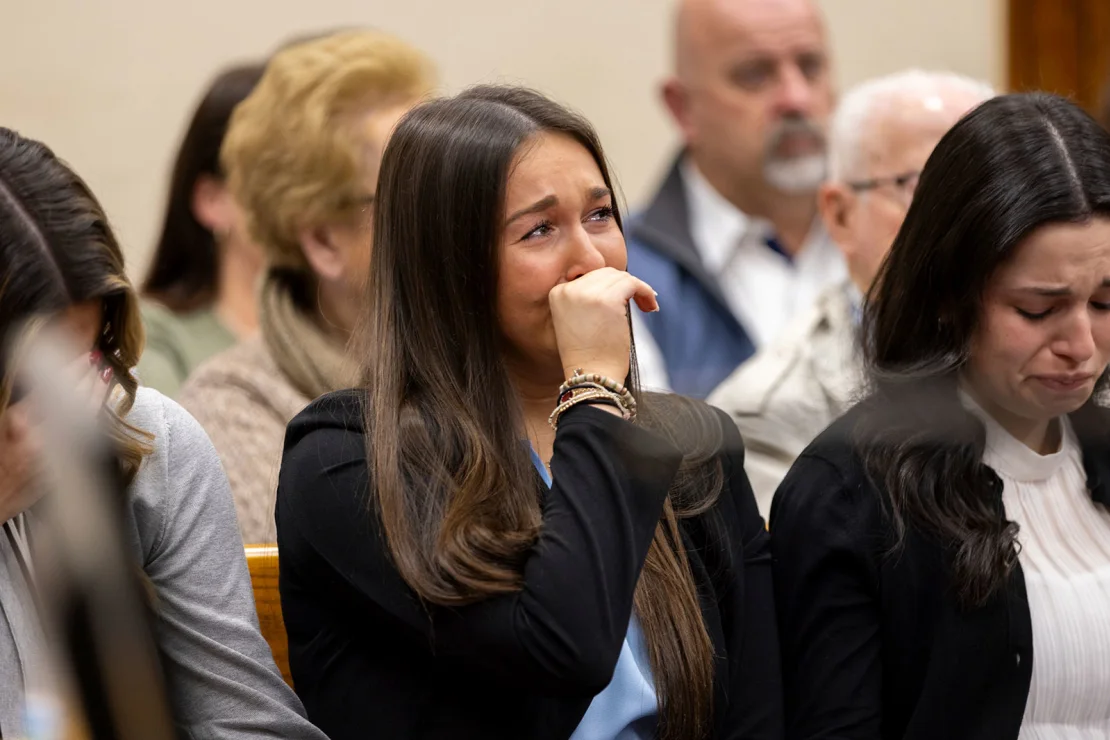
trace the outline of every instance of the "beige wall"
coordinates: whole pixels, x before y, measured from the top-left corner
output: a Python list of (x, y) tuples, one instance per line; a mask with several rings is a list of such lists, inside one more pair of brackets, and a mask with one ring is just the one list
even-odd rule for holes
[[(167, 170), (186, 118), (205, 82), (226, 62), (264, 54), (289, 35), (341, 25), (373, 25), (396, 33), (427, 49), (441, 65), (445, 89), (454, 90), (477, 81), (519, 81), (529, 83), (584, 111), (599, 128), (629, 201), (636, 206), (649, 194), (676, 141), (655, 92), (669, 62), (670, 0), (187, 0), (6, 0), (0, 40), (0, 123), (48, 142), (88, 180), (114, 220), (136, 275), (145, 264), (161, 211)], [(841, 86), (911, 65), (948, 68), (1003, 84), (1003, 0), (821, 0), (829, 21)]]

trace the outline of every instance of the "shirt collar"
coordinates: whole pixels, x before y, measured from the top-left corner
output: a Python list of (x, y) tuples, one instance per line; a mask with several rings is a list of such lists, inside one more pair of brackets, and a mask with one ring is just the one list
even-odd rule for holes
[(1037, 481), (1049, 479), (1071, 458), (1079, 459), (1079, 447), (1067, 416), (1060, 417), (1061, 431), (1061, 446), (1056, 452), (1044, 455), (1038, 453), (1013, 436), (964, 390), (961, 386), (958, 391), (961, 404), (984, 424), (986, 433), (985, 448), (983, 461), (1000, 474), (1019, 481)]
[[(729, 201), (712, 186), (689, 157), (685, 157), (678, 166), (686, 192), (691, 235), (704, 265), (711, 273), (718, 274), (732, 260), (737, 249), (758, 247), (772, 249), (768, 242), (776, 238), (773, 225), (767, 220), (746, 214)], [(820, 217), (816, 217), (803, 247), (808, 251), (812, 245), (828, 240)], [(836, 249), (831, 243), (825, 246)]]
[[(679, 166), (686, 191), (690, 216), (691, 235), (703, 262), (710, 272), (717, 273), (728, 261), (747, 231), (755, 225), (754, 220), (727, 200), (709, 183), (691, 160), (686, 157)], [(769, 224), (765, 230), (770, 233)]]

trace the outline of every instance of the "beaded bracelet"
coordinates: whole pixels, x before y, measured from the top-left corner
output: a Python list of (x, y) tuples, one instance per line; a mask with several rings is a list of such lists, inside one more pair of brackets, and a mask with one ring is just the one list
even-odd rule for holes
[(565, 412), (575, 405), (582, 403), (592, 404), (599, 403), (615, 406), (621, 412), (622, 418), (628, 420), (632, 418), (627, 408), (623, 405), (622, 400), (618, 395), (606, 389), (599, 387), (587, 387), (583, 386), (570, 389), (560, 396), (560, 401), (549, 417), (548, 421), (552, 428), (557, 430), (558, 421)]
[(560, 396), (572, 388), (585, 385), (599, 386), (617, 395), (621, 400), (622, 407), (629, 412), (631, 419), (636, 419), (636, 401), (633, 395), (621, 384), (607, 377), (595, 373), (585, 374), (581, 368), (577, 368), (573, 376), (560, 386)]
[(620, 396), (616, 392), (600, 384), (591, 382), (583, 382), (561, 390), (558, 403), (568, 400), (576, 390), (580, 389), (591, 388), (604, 391), (611, 394)]

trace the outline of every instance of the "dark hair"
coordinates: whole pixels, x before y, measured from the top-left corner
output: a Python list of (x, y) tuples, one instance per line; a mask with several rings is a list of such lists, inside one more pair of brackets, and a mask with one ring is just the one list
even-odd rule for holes
[(1017, 525), (1006, 520), (1001, 502), (1002, 481), (982, 460), (986, 435), (982, 423), (962, 407), (958, 394), (958, 374), (968, 361), (970, 342), (981, 313), (982, 296), (990, 279), (1030, 232), (1049, 223), (1083, 223), (1097, 215), (1110, 217), (1110, 135), (1076, 105), (1046, 93), (996, 97), (973, 110), (942, 138), (924, 168), (912, 205), (868, 297), (863, 327), (872, 394), (856, 438), (871, 478), (887, 495), (899, 546), (904, 540), (909, 522), (951, 548), (954, 585), (963, 605), (981, 605), (999, 592), (1017, 562)]
[(214, 234), (197, 220), (193, 210), (194, 191), (199, 178), (206, 176), (221, 180), (225, 177), (219, 162), (220, 149), (234, 108), (251, 93), (265, 70), (265, 64), (251, 64), (231, 68), (223, 72), (214, 80), (195, 111), (179, 150), (172, 172), (162, 230), (141, 293), (160, 302), (175, 312), (183, 313), (207, 307), (215, 298), (220, 267), (220, 255)]
[[(612, 183), (598, 137), (587, 120), (535, 92), (521, 88), (481, 86), (455, 97), (422, 104), (403, 117), (385, 150), (380, 172), (365, 327), (368, 453), (375, 489), (373, 498), (397, 569), (421, 598), (440, 605), (466, 604), (521, 589), (524, 561), (542, 526), (541, 497), (528, 456), (520, 453), (524, 418), (503, 363), (505, 349), (497, 314), (498, 256), (508, 174), (514, 158), (542, 132), (556, 132), (573, 138), (591, 153), (611, 191)], [(713, 655), (676, 518), (708, 510), (722, 487), (722, 471), (715, 455), (722, 443), (721, 423), (707, 408), (681, 398), (641, 399), (641, 423), (656, 427), (690, 451), (658, 527), (636, 590), (635, 606), (645, 634), (661, 707), (661, 738), (701, 738), (707, 731), (712, 701)]]
[(9, 368), (17, 330), (57, 314), (77, 303), (100, 300), (104, 308), (104, 325), (97, 344), (124, 392), (122, 401), (113, 410), (117, 423), (113, 432), (119, 445), (125, 482), (130, 482), (148, 450), (149, 436), (123, 422), (135, 398), (137, 383), (131, 372), (142, 351), (144, 337), (136, 297), (125, 273), (123, 254), (100, 205), (83, 180), (56, 157), (46, 145), (23, 137), (10, 129), (0, 128), (0, 334), (5, 350), (0, 398), (0, 408), (6, 407), (11, 397), (12, 374)]

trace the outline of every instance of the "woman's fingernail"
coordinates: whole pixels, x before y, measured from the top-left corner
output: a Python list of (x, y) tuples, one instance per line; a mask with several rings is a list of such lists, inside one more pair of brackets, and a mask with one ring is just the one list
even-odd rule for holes
[(100, 373), (100, 377), (102, 381), (106, 384), (110, 381), (113, 375), (113, 370), (111, 366), (107, 366)]
[(102, 360), (102, 354), (99, 350), (95, 350), (89, 353), (88, 359), (90, 366), (95, 366)]

